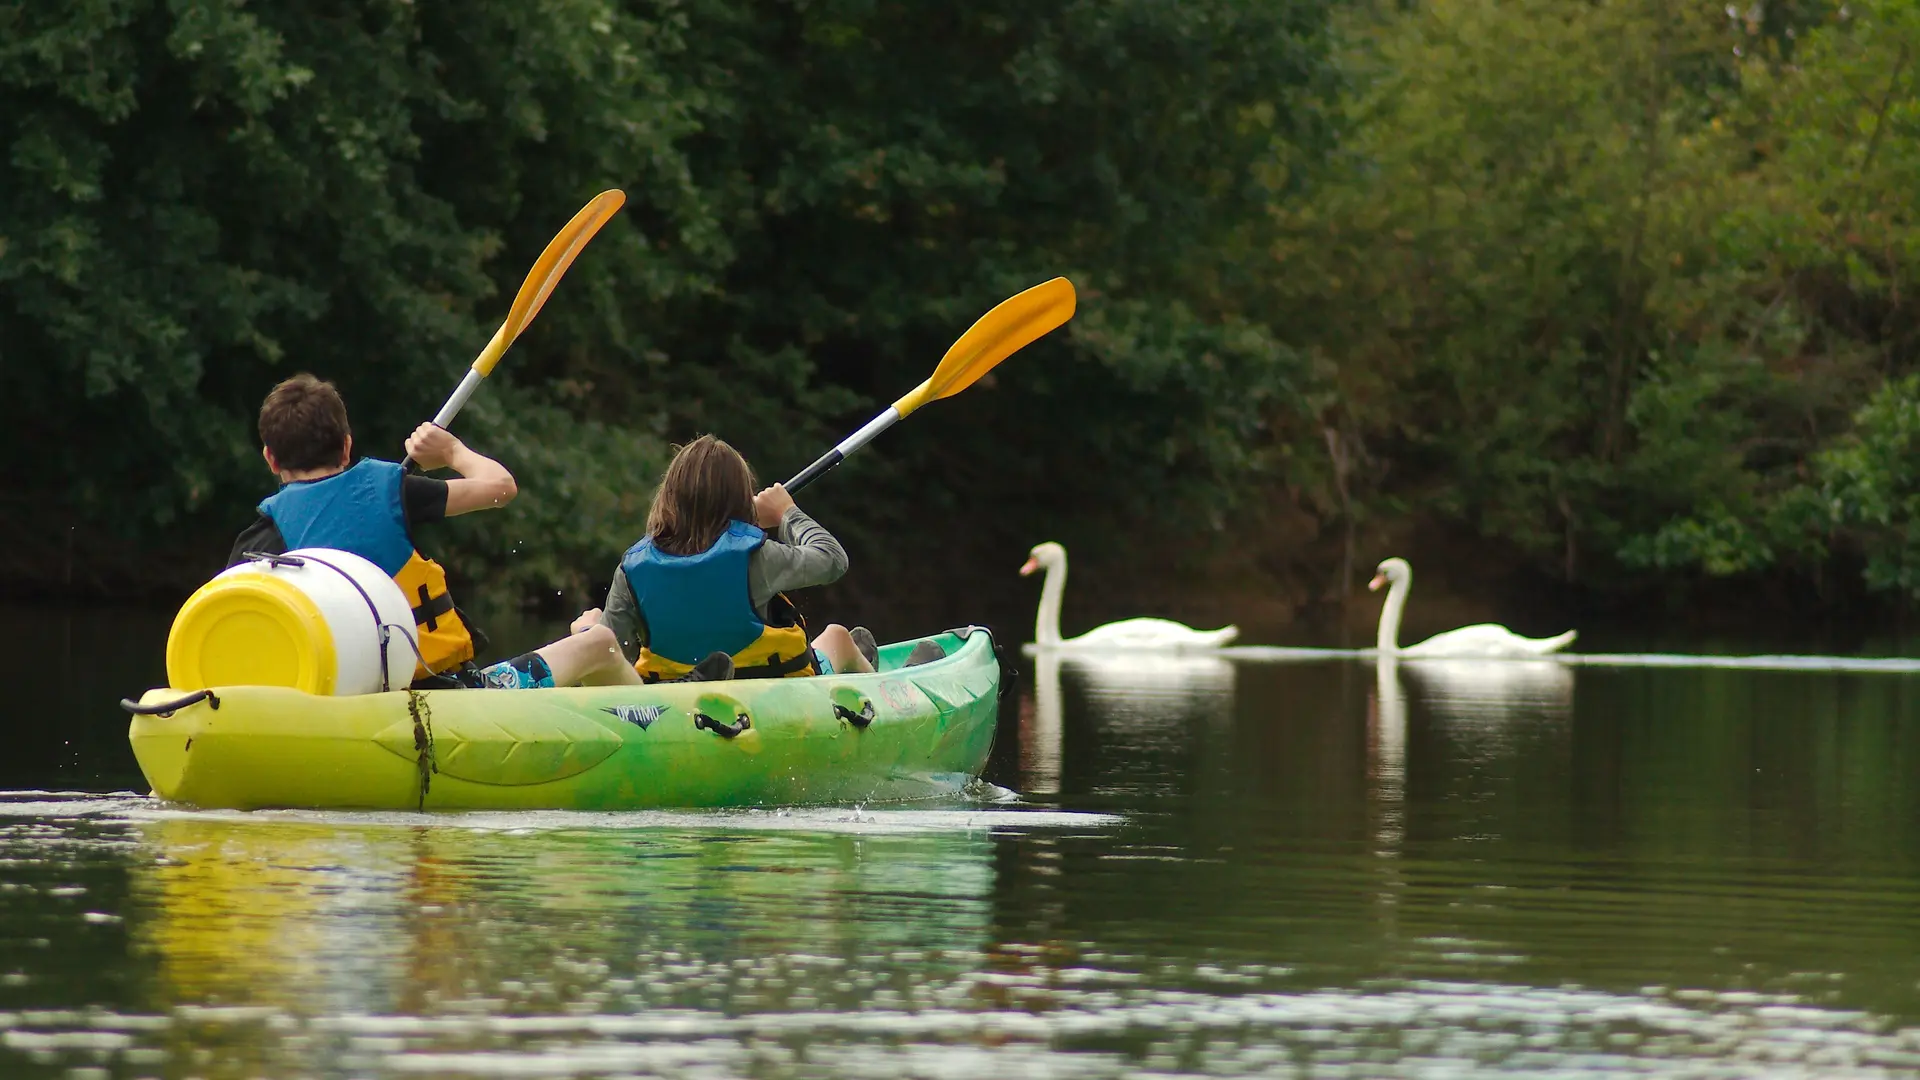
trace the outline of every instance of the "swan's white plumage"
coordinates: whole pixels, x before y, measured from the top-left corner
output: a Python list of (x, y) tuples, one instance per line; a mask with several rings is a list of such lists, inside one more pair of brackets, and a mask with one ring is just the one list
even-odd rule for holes
[(1170, 620), (1143, 617), (1119, 621), (1100, 626), (1070, 641), (1075, 645), (1107, 645), (1119, 647), (1153, 647), (1171, 643), (1202, 647), (1216, 647), (1229, 643), (1237, 636), (1238, 630), (1232, 626), (1206, 631), (1197, 630)]
[(1105, 624), (1075, 638), (1063, 639), (1060, 634), (1059, 619), (1067, 572), (1066, 552), (1062, 544), (1047, 542), (1032, 548), (1028, 561), (1021, 571), (1023, 575), (1044, 569), (1046, 575), (1036, 621), (1035, 642), (1039, 647), (1050, 649), (1159, 650), (1201, 650), (1218, 648), (1231, 642), (1238, 634), (1238, 628), (1232, 625), (1212, 630), (1198, 630), (1174, 621), (1155, 618), (1135, 618)]
[(1406, 657), (1447, 657), (1482, 658), (1539, 656), (1563, 649), (1576, 638), (1578, 632), (1572, 630), (1547, 638), (1527, 638), (1497, 624), (1476, 624), (1441, 633), (1415, 645), (1401, 648), (1397, 641), (1400, 621), (1412, 578), (1411, 566), (1403, 559), (1391, 558), (1382, 562), (1369, 588), (1377, 590), (1382, 582), (1390, 584), (1377, 632), (1378, 652)]

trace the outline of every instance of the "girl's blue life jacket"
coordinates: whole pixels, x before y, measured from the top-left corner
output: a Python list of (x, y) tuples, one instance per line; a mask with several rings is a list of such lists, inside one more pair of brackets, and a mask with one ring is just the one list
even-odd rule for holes
[(767, 540), (764, 530), (737, 519), (706, 551), (692, 555), (674, 555), (659, 551), (648, 536), (631, 546), (620, 565), (647, 627), (648, 640), (634, 667), (649, 682), (679, 678), (710, 653), (720, 650), (733, 656), (735, 678), (762, 678), (812, 675), (816, 670), (804, 622), (783, 595), (769, 605), (776, 625), (763, 621), (753, 608), (749, 587), (749, 559)]

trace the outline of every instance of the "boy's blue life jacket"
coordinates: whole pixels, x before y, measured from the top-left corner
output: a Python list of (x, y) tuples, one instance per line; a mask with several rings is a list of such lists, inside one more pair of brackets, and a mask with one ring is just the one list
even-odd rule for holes
[(343, 472), (315, 480), (290, 482), (258, 505), (259, 511), (273, 521), (287, 548), (324, 547), (348, 551), (370, 561), (394, 579), (413, 608), (422, 662), (415, 670), (415, 679), (450, 669), (474, 657), (474, 640), (448, 593), (444, 568), (416, 551), (406, 523), (402, 492), (404, 469), (397, 463), (365, 457)]
[(761, 620), (751, 602), (748, 570), (750, 557), (766, 542), (764, 530), (737, 519), (706, 551), (693, 555), (673, 555), (657, 550), (648, 536), (631, 546), (620, 565), (646, 625), (648, 641), (634, 667), (648, 682), (677, 679), (712, 652), (723, 651), (733, 656), (735, 679), (813, 675), (813, 656), (803, 623), (795, 616), (793, 625), (773, 626)]

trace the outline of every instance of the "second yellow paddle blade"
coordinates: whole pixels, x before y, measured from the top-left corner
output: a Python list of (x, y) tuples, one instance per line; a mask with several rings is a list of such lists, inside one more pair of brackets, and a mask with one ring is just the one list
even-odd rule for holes
[(1076, 310), (1076, 293), (1070, 281), (1059, 276), (1005, 300), (983, 316), (952, 345), (932, 375), (923, 384), (894, 404), (901, 417), (928, 402), (958, 394), (1015, 352), (1069, 320)]
[(530, 270), (494, 340), (473, 366), (483, 376), (488, 374), (513, 341), (535, 317), (554, 288), (579, 253), (601, 228), (625, 203), (624, 191), (609, 188), (589, 201), (550, 242)]

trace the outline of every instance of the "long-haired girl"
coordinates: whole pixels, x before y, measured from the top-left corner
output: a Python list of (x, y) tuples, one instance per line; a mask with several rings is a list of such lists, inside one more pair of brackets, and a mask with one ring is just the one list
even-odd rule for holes
[(848, 558), (837, 540), (798, 507), (780, 484), (758, 491), (750, 466), (730, 445), (708, 434), (682, 446), (666, 469), (647, 519), (646, 534), (627, 551), (613, 579), (600, 621), (611, 627), (646, 681), (725, 677), (725, 663), (713, 660), (715, 652), (731, 657), (732, 678), (751, 678), (873, 671), (875, 652), (871, 634), (833, 624), (809, 642), (802, 622), (784, 592), (837, 581), (847, 570)]

